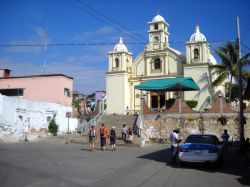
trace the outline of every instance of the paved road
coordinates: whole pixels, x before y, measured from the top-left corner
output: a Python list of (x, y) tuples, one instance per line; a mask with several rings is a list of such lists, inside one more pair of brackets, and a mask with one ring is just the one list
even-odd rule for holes
[(250, 185), (250, 170), (247, 166), (245, 157), (234, 153), (226, 156), (223, 166), (217, 169), (206, 165), (196, 165), (183, 168), (179, 166), (174, 167), (169, 164), (169, 148), (159, 145), (147, 146), (143, 148), (135, 147), (119, 147), (117, 152), (96, 150), (95, 152), (89, 152), (86, 145), (60, 144), (36, 143), (19, 143), (17, 144), (0, 144), (0, 186), (3, 187), (47, 187), (75, 186), (112, 187), (124, 187), (141, 186), (150, 187), (155, 186), (169, 187), (173, 186), (178, 187), (225, 187), (234, 187)]

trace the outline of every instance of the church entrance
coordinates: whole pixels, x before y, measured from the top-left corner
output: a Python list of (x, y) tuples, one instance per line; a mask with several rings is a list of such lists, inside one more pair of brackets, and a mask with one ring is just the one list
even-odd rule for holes
[(151, 108), (158, 109), (162, 108), (165, 104), (165, 93), (154, 93), (152, 92), (150, 93), (151, 97)]

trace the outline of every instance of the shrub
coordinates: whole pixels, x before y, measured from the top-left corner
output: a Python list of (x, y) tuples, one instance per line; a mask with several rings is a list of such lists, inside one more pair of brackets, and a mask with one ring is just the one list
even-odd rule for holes
[(191, 100), (187, 100), (186, 103), (190, 108), (195, 108), (197, 106), (198, 102), (199, 101)]
[(48, 126), (49, 132), (53, 134), (53, 136), (56, 136), (57, 134), (58, 129), (58, 125), (57, 125), (55, 120), (55, 116), (54, 115), (52, 119), (49, 123), (49, 128)]

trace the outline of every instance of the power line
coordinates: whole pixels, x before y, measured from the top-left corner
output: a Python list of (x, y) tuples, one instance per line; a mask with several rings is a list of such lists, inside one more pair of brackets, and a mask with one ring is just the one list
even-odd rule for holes
[[(111, 45), (115, 45), (118, 43), (110, 42), (101, 42), (97, 43), (47, 43), (46, 45), (47, 47), (64, 46), (104, 46)], [(0, 47), (44, 47), (44, 44), (25, 44), (1, 44), (0, 42)], [(126, 42), (123, 44), (132, 45), (146, 45), (150, 43), (146, 42)], [(214, 40), (212, 41), (206, 41), (209, 43), (225, 43), (233, 40)], [(174, 44), (184, 44), (188, 41), (170, 41), (167, 43)], [(244, 46), (248, 48), (246, 45)]]
[(88, 5), (80, 0), (75, 0), (84, 6), (92, 10), (96, 13), (102, 16), (111, 22), (121, 27), (122, 28), (123, 28), (136, 36), (142, 39), (143, 39), (143, 41), (147, 40), (146, 38), (136, 33), (129, 28), (123, 25), (112, 19), (108, 17), (102, 13), (98, 11), (92, 7)]
[[(68, 2), (77, 8), (86, 13), (90, 15), (101, 22), (102, 22), (112, 27), (114, 27), (112, 25), (105, 21), (106, 20), (101, 19), (95, 15), (88, 11), (79, 6), (77, 6), (79, 5), (72, 2), (69, 0), (67, 0)], [(123, 33), (124, 33), (124, 31), (118, 28), (117, 29)]]
[[(77, 2), (76, 3), (72, 2), (70, 0), (66, 0), (77, 8), (84, 12), (85, 13), (86, 13), (93, 17), (99, 21), (100, 21), (106, 24), (106, 25), (110, 25), (109, 26), (118, 30), (122, 33), (122, 35), (124, 34), (125, 36), (125, 34), (124, 30), (120, 28), (121, 26), (121, 24), (119, 28), (117, 25), (112, 25), (108, 22), (102, 18), (99, 17), (95, 15), (89, 11), (85, 9), (83, 9), (80, 5), (79, 7), (79, 3), (80, 3), (82, 2), (78, 2), (78, 4), (76, 4)], [(130, 36), (132, 37), (136, 40), (138, 40), (138, 38), (133, 35)], [(101, 15), (101, 13), (98, 14)], [(103, 16), (104, 18), (104, 15)]]

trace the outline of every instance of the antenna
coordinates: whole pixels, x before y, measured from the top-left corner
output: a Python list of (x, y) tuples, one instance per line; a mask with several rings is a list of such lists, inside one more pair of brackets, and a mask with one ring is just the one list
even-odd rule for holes
[(47, 47), (47, 36), (48, 24), (48, 20), (46, 23), (46, 31), (45, 29), (46, 34), (44, 40), (44, 49), (43, 47), (44, 51), (43, 50), (44, 53), (43, 68), (43, 74), (45, 74), (46, 70), (47, 56), (46, 57)]

